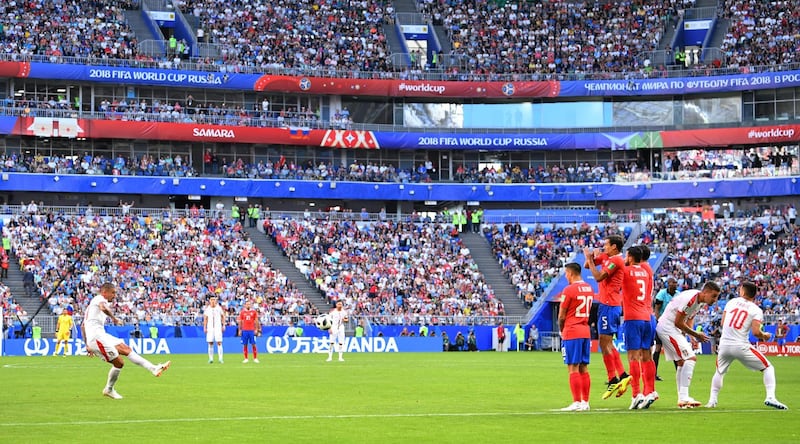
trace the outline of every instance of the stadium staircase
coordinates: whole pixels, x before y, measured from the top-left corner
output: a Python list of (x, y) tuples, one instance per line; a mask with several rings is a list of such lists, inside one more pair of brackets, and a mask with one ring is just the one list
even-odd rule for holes
[[(396, 27), (393, 25), (384, 24), (383, 27), (383, 33), (386, 37), (386, 42), (391, 53), (401, 55), (405, 54), (407, 51), (401, 40)], [(409, 63), (406, 56), (401, 57), (391, 57), (393, 68), (400, 69), (405, 69)]]
[(282, 249), (269, 237), (256, 228), (252, 228), (246, 227), (245, 229), (253, 243), (270, 262), (277, 269), (285, 275), (305, 296), (320, 312), (327, 312), (330, 308), (321, 291), (316, 288), (297, 268), (284, 253)]
[[(156, 36), (147, 25), (143, 16), (142, 10), (137, 9), (133, 10), (124, 10), (125, 19), (139, 42), (143, 43), (139, 45), (139, 50), (150, 57), (164, 57), (163, 46), (163, 39), (162, 35)], [(144, 44), (143, 42), (147, 42), (152, 44)]]
[(416, 0), (395, 0), (393, 3), (394, 8), (396, 13), (417, 13), (418, 11), (416, 7)]
[(717, 17), (712, 36), (709, 41), (708, 47), (713, 48), (721, 48), (726, 35), (730, 26), (730, 20), (725, 18)]
[[(15, 301), (30, 317), (37, 311), (42, 301), (36, 296), (30, 296), (26, 294), (23, 283), (23, 277), (24, 273), (19, 266), (19, 258), (12, 252), (9, 259), (9, 263), (8, 278), (1, 280), (7, 286), (8, 286)], [(39, 314), (51, 314), (49, 310), (44, 309)], [(49, 333), (49, 329), (43, 325), (43, 333)]]
[(470, 249), (470, 254), (480, 270), (484, 275), (486, 281), (494, 291), (496, 297), (501, 300), (504, 306), (506, 316), (515, 317), (525, 320), (529, 310), (524, 306), (524, 302), (518, 297), (516, 289), (505, 276), (502, 268), (492, 253), (490, 246), (482, 234), (469, 232), (465, 232), (460, 235), (464, 246)]

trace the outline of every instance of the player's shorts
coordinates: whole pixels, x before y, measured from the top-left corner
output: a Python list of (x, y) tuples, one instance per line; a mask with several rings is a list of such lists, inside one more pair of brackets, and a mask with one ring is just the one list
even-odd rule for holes
[(695, 357), (694, 351), (685, 334), (676, 328), (663, 327), (659, 326), (656, 331), (658, 336), (662, 342), (662, 349), (667, 359), (671, 361), (675, 361), (686, 360)]
[(69, 331), (65, 331), (67, 332), (58, 332), (56, 335), (56, 340), (59, 341), (66, 341), (70, 339), (71, 335)]
[(717, 372), (723, 375), (727, 372), (730, 365), (733, 361), (737, 360), (750, 370), (757, 371), (762, 371), (771, 365), (768, 359), (760, 352), (749, 344), (743, 344), (739, 345), (719, 345), (717, 359)]
[(598, 304), (597, 321), (598, 334), (607, 335), (611, 336), (617, 334), (619, 330), (621, 316), (622, 314), (622, 310), (621, 306), (611, 306), (603, 304)]
[(776, 341), (778, 345), (778, 346), (783, 347), (786, 343), (786, 338), (784, 337), (782, 338), (778, 338)]
[(623, 325), (625, 343), (627, 350), (649, 350), (652, 344), (654, 333), (651, 321), (637, 320), (626, 320)]
[(562, 340), (562, 356), (565, 364), (569, 365), (590, 364), (591, 347), (591, 339), (587, 338), (582, 338), (578, 339)]
[(107, 333), (104, 333), (88, 340), (86, 344), (88, 350), (97, 355), (103, 358), (106, 362), (110, 362), (116, 359), (120, 355), (116, 347), (116, 346), (124, 342), (122, 340)]
[(256, 344), (255, 339), (255, 331), (253, 330), (248, 331), (244, 329), (241, 333), (241, 340), (242, 344), (246, 346), (246, 345), (250, 344), (254, 345)]
[(206, 332), (206, 342), (222, 342), (222, 330), (220, 329), (211, 329)]
[(342, 328), (338, 330), (330, 329), (329, 332), (330, 341), (331, 343), (335, 343), (344, 344), (345, 340), (345, 332), (344, 328)]

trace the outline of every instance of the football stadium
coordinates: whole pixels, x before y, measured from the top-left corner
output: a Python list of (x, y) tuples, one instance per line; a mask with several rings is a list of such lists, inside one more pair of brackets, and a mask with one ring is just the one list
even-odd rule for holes
[(705, 442), (798, 442), (796, 409), (800, 407), (800, 201), (800, 11), (795, 2), (776, 0), (393, 0), (13, 0), (0, 3), (0, 312), (1, 442), (243, 442), (472, 442), (538, 440), (557, 442)]

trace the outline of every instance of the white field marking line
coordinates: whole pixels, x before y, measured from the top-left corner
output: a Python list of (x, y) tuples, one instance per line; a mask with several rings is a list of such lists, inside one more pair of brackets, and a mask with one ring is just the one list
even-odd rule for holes
[[(98, 425), (96, 424), (111, 425), (162, 423), (213, 422), (265, 420), (313, 420), (336, 419), (370, 419), (393, 418), (425, 418), (448, 417), (490, 417), (513, 416), (588, 415), (616, 414), (692, 414), (680, 409), (671, 410), (630, 411), (626, 409), (596, 409), (588, 412), (537, 411), (531, 412), (495, 412), (433, 413), (363, 414), (328, 415), (286, 415), (264, 416), (189, 418), (170, 418), (103, 420), (47, 422), (9, 423), (0, 423), (0, 427), (41, 427)], [(756, 413), (772, 411), (765, 409), (726, 410), (714, 409), (693, 409), (712, 414), (749, 413)]]

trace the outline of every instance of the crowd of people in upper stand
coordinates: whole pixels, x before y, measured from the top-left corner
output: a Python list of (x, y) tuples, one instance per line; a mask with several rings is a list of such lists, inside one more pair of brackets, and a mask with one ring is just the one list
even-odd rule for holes
[(675, 0), (660, 2), (637, 0), (621, 2), (598, 2), (562, 0), (543, 2), (486, 2), (474, 1), (460, 2), (425, 0), (421, 2), (423, 12), (433, 18), (434, 23), (442, 24), (451, 38), (454, 55), (466, 57), (469, 67), (482, 74), (507, 73), (553, 74), (597, 72), (634, 72), (644, 68), (639, 54), (657, 49), (670, 14), (676, 15), (679, 5), (683, 8), (683, 1)]
[[(687, 10), (694, 7), (695, 0), (600, 2), (561, 0), (545, 2), (498, 2), (418, 0), (418, 8), (433, 24), (445, 27), (453, 51), (435, 67), (429, 59), (425, 65), (443, 70), (459, 80), (484, 79), (503, 74), (543, 75), (620, 73), (640, 77), (667, 73), (664, 66), (649, 66), (645, 53), (657, 49), (668, 25), (676, 26)], [(222, 70), (254, 69), (263, 72), (273, 69), (320, 70), (327, 75), (396, 76), (413, 79), (422, 70), (418, 60), (399, 72), (392, 62), (384, 30), (396, 21), (392, 2), (376, 0), (337, 0), (322, 2), (257, 1), (183, 0), (177, 2), (183, 14), (201, 30), (197, 42), (217, 45), (195, 62)], [(137, 0), (98, 0), (86, 3), (70, 0), (62, 2), (13, 0), (0, 7), (0, 53), (16, 57), (39, 55), (58, 63), (61, 56), (72, 56), (159, 62), (139, 52), (135, 38), (121, 11), (139, 6)], [(751, 66), (771, 66), (798, 62), (800, 19), (792, 1), (755, 2), (743, 0), (724, 0), (716, 14), (730, 23), (721, 47), (725, 60), (697, 60), (692, 69), (724, 67), (746, 70)], [(167, 54), (162, 67), (180, 68)]]
[(294, 1), (282, 0), (269, 1), (183, 0), (178, 3), (184, 14), (194, 18), (202, 31), (205, 42), (219, 45), (219, 62), (225, 65), (248, 66), (267, 70), (271, 68), (317, 68), (334, 70), (374, 71), (390, 72), (389, 53), (382, 24), (392, 22), (393, 10), (390, 2), (374, 0), (337, 0), (318, 2), (307, 0)]
[(720, 16), (730, 20), (730, 25), (720, 48), (726, 53), (728, 66), (734, 67), (765, 66), (794, 63), (798, 61), (798, 54), (800, 50), (800, 12), (795, 1), (770, 1), (766, 2), (739, 0), (725, 0), (719, 12)]
[(263, 226), (292, 261), (304, 262), (304, 273), (331, 302), (343, 300), (351, 313), (381, 317), (394, 322), (411, 318), (435, 323), (445, 320), (463, 323), (473, 316), (503, 316), (504, 310), (502, 302), (498, 299), (473, 260), (470, 251), (463, 245), (457, 226), (439, 221), (424, 223), (382, 221), (366, 224), (351, 221), (333, 222), (308, 218), (301, 220), (270, 220)]
[(221, 305), (233, 316), (248, 298), (261, 314), (263, 324), (285, 325), (302, 317), (308, 323), (317, 310), (294, 285), (266, 259), (245, 233), (240, 222), (225, 216), (201, 217), (161, 215), (134, 215), (123, 206), (123, 216), (63, 216), (41, 208), (34, 212), (12, 217), (4, 228), (21, 269), (31, 274), (31, 283), (25, 290), (40, 298), (48, 297), (48, 307), (56, 315), (71, 304), (80, 314), (103, 282), (112, 281), (118, 286), (116, 316), (129, 323), (146, 320), (159, 325), (195, 325), (202, 322), (202, 311), (208, 296), (217, 296)]
[(60, 1), (42, 0), (9, 0), (0, 5), (0, 54), (16, 54), (23, 56), (39, 55), (48, 57), (55, 63), (63, 56), (102, 59), (135, 59), (139, 56), (137, 46), (137, 39), (123, 15), (123, 11), (138, 6), (138, 0), (95, 0), (91, 1), (67, 0)]

